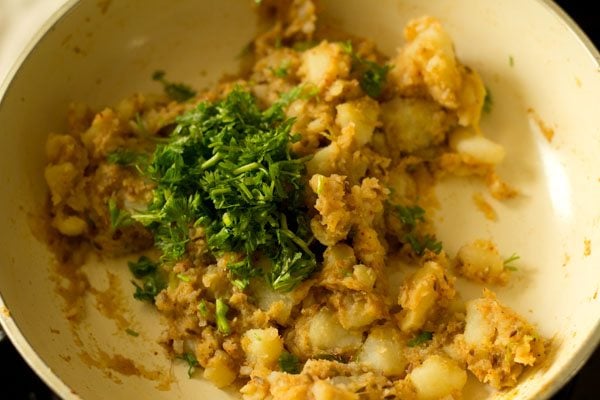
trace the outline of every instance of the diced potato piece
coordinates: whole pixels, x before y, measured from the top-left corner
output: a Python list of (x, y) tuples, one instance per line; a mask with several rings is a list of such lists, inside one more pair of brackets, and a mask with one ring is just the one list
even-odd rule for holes
[(449, 141), (450, 147), (458, 153), (469, 157), (473, 160), (479, 163), (495, 165), (500, 163), (505, 158), (505, 151), (504, 147), (488, 139), (477, 133), (471, 128), (457, 128), (451, 133)]
[(485, 345), (487, 340), (493, 336), (494, 332), (494, 327), (486, 319), (484, 314), (479, 309), (479, 302), (475, 300), (466, 303), (466, 314), (465, 323), (464, 340), (467, 345), (479, 346), (480, 345)]
[(385, 304), (374, 294), (362, 292), (352, 291), (347, 293), (334, 293), (331, 299), (336, 308), (336, 314), (342, 326), (346, 329), (355, 329), (365, 327), (376, 320), (384, 317)]
[(316, 174), (327, 176), (331, 175), (336, 170), (335, 160), (338, 159), (340, 152), (340, 146), (335, 142), (331, 142), (330, 144), (317, 150), (313, 155), (311, 159), (306, 162), (307, 176), (312, 176)]
[(477, 72), (469, 68), (462, 67), (462, 86), (458, 95), (460, 104), (457, 111), (458, 121), (461, 126), (470, 126), (478, 128), (482, 109), (486, 94), (486, 90), (483, 81)]
[(461, 353), (461, 360), (466, 362), (469, 370), (481, 381), (499, 389), (514, 386), (525, 365), (535, 365), (545, 353), (545, 341), (536, 333), (535, 328), (512, 310), (498, 303), (493, 293), (484, 288), (484, 297), (466, 302), (467, 313), (464, 335), (459, 335), (456, 340)]
[(316, 238), (322, 243), (329, 246), (333, 246), (338, 242), (345, 239), (351, 227), (352, 217), (346, 204), (345, 195), (345, 177), (337, 175), (332, 175), (328, 177), (320, 175), (313, 175), (309, 182), (311, 188), (318, 196), (315, 207), (319, 212), (319, 215), (314, 217), (311, 223), (311, 227)]
[(221, 388), (228, 386), (236, 379), (237, 373), (232, 366), (233, 366), (233, 361), (227, 353), (222, 350), (217, 350), (215, 354), (208, 362), (203, 374), (204, 378), (209, 380), (218, 387)]
[(302, 55), (301, 65), (298, 71), (304, 82), (313, 84), (320, 88), (326, 87), (330, 85), (337, 79), (347, 77), (350, 70), (350, 56), (344, 52), (339, 44), (323, 41), (317, 46), (304, 52)]
[(62, 214), (59, 214), (53, 218), (52, 222), (52, 226), (56, 228), (58, 231), (67, 236), (78, 236), (86, 232), (88, 227), (87, 223), (82, 219), (76, 216), (66, 216)]
[(454, 361), (446, 357), (435, 355), (431, 355), (422, 364), (412, 370), (409, 376), (409, 378), (417, 390), (417, 400), (434, 400), (452, 396), (455, 398), (460, 398), (460, 393), (467, 380), (467, 373)]
[(360, 285), (366, 289), (372, 288), (375, 283), (377, 276), (373, 269), (361, 264), (353, 266), (353, 271), (352, 275), (360, 284)]
[(398, 97), (381, 105), (383, 126), (386, 134), (387, 143), (392, 153), (405, 152), (409, 153), (433, 145), (441, 143), (444, 139), (446, 133), (453, 123), (452, 117), (437, 104), (429, 100), (414, 98), (402, 98)]
[(379, 106), (377, 102), (369, 97), (363, 97), (361, 99), (341, 104), (336, 107), (337, 113), (335, 122), (338, 126), (343, 129), (353, 124), (355, 132), (354, 137), (356, 144), (360, 147), (370, 142), (375, 128), (377, 126), (379, 113)]
[(289, 319), (294, 302), (292, 292), (282, 292), (276, 291), (269, 287), (264, 280), (260, 279), (251, 283), (251, 289), (253, 294), (257, 301), (258, 307), (269, 314), (278, 324), (285, 325)]
[(276, 365), (277, 361), (283, 350), (283, 341), (276, 328), (271, 327), (266, 329), (251, 329), (245, 332), (242, 337), (241, 342), (243, 350), (250, 365), (255, 366), (261, 365), (272, 369)]
[(462, 275), (473, 280), (486, 283), (505, 283), (508, 276), (504, 266), (504, 260), (500, 255), (494, 243), (488, 240), (477, 240), (472, 243), (462, 246), (459, 250), (456, 257), (457, 265), (457, 271)]
[(399, 304), (402, 306), (400, 327), (403, 332), (413, 332), (422, 328), (429, 316), (434, 311), (436, 304), (440, 306), (455, 296), (455, 290), (451, 285), (449, 277), (446, 276), (443, 268), (438, 263), (431, 261), (427, 261), (414, 275), (402, 289), (399, 298)]
[(342, 353), (356, 349), (362, 344), (362, 331), (352, 331), (344, 329), (333, 313), (326, 308), (323, 308), (309, 321), (308, 334), (311, 345), (317, 351), (329, 354), (337, 354)]
[(65, 200), (72, 190), (80, 174), (80, 173), (73, 164), (69, 162), (65, 162), (57, 165), (48, 165), (45, 169), (44, 173), (46, 181), (50, 190), (53, 204), (56, 205)]
[(355, 394), (346, 390), (337, 387), (327, 382), (322, 380), (317, 380), (312, 386), (310, 390), (315, 400), (357, 400), (358, 396)]
[(403, 374), (408, 362), (401, 351), (405, 345), (397, 330), (390, 326), (376, 326), (371, 330), (358, 355), (358, 361), (386, 375), (399, 375)]
[(396, 84), (402, 94), (413, 95), (427, 93), (439, 104), (451, 109), (455, 109), (459, 106), (458, 92), (461, 86), (461, 75), (458, 63), (455, 56), (452, 40), (442, 27), (439, 21), (431, 17), (424, 17), (410, 21), (403, 32), (407, 42), (393, 62), (394, 67), (390, 72), (390, 80)]

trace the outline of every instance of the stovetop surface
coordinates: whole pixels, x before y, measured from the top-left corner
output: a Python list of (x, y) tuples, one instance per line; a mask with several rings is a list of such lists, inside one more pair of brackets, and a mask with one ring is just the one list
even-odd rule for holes
[[(2, 366), (2, 373), (0, 373), (1, 399), (20, 400), (54, 400), (59, 399), (53, 393), (35, 374), (27, 365), (7, 338), (0, 342), (0, 362)], [(599, 347), (594, 354), (578, 374), (558, 393), (551, 400), (592, 400), (600, 398), (600, 349)], [(579, 0), (557, 0), (556, 2), (573, 18), (596, 45), (600, 48), (600, 19), (598, 14), (593, 11), (596, 2)]]

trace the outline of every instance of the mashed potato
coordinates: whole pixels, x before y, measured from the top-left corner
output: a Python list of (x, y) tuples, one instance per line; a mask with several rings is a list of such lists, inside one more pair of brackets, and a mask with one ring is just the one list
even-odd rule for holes
[[(300, 138), (291, 145), (295, 157), (306, 157), (302, 196), (312, 239), (307, 244), (316, 255), (317, 268), (289, 290), (276, 291), (261, 276), (253, 276), (246, 285), (235, 281), (231, 266), (244, 258), (238, 251), (213, 252), (209, 246), (210, 234), (201, 222), (185, 228), (185, 256), (159, 265), (167, 283), (153, 294), (147, 280), (136, 297), (152, 301), (169, 322), (162, 341), (173, 357), (185, 359), (218, 387), (236, 386), (245, 399), (459, 399), (469, 374), (498, 389), (514, 386), (524, 370), (541, 362), (547, 343), (528, 322), (501, 303), (487, 288), (481, 298), (462, 301), (455, 287), (456, 279), (468, 279), (484, 284), (505, 284), (511, 276), (495, 243), (483, 239), (466, 245), (455, 255), (446, 254), (433, 229), (425, 200), (436, 179), (445, 174), (481, 176), (498, 198), (516, 194), (493, 171), (505, 156), (504, 148), (485, 137), (479, 126), (486, 91), (480, 75), (457, 59), (452, 39), (435, 17), (413, 19), (405, 28), (405, 41), (391, 58), (383, 56), (367, 41), (356, 37), (346, 41), (330, 40), (318, 31), (314, 5), (308, 0), (263, 2), (262, 8), (273, 8), (278, 22), (253, 42), (253, 69), (186, 100), (175, 101), (172, 95), (133, 95), (114, 107), (96, 111), (77, 104), (69, 110), (69, 131), (47, 137), (45, 178), (49, 188), (48, 215), (61, 261), (75, 248), (87, 245), (107, 256), (133, 254), (153, 247), (153, 230), (131, 216), (151, 203), (157, 185), (142, 172), (157, 143), (166, 140), (177, 124), (176, 118), (202, 102), (217, 102), (238, 88), (251, 93), (263, 110), (297, 87), (303, 93), (291, 99), (284, 111), (292, 120), (291, 132)], [(268, 254), (253, 254), (255, 268), (269, 268)]]

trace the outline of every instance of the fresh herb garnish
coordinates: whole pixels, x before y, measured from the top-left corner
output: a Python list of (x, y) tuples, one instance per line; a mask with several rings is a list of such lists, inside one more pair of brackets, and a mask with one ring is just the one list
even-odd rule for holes
[(279, 366), (282, 371), (292, 374), (297, 374), (301, 372), (300, 361), (298, 357), (286, 351), (283, 351), (280, 356), (278, 360)]
[(404, 241), (410, 245), (412, 249), (418, 256), (422, 256), (427, 249), (438, 254), (442, 251), (442, 243), (435, 238), (435, 236), (428, 234), (421, 236), (415, 232), (418, 223), (425, 222), (425, 210), (421, 207), (417, 205), (411, 206), (405, 206), (397, 205), (393, 207), (397, 216), (403, 225), (404, 231), (407, 232), (404, 236)]
[(166, 287), (166, 283), (159, 265), (153, 262), (145, 256), (141, 256), (137, 262), (128, 262), (130, 270), (134, 276), (142, 281), (141, 285), (135, 282), (132, 282), (136, 289), (133, 297), (139, 300), (154, 303), (156, 295)]
[(330, 354), (319, 354), (314, 357), (314, 359), (319, 359), (324, 360), (333, 361), (341, 363), (347, 363), (345, 359), (344, 361), (344, 358), (338, 355)]
[(128, 335), (135, 337), (138, 337), (139, 335), (139, 333), (129, 328), (126, 328), (125, 331)]
[(194, 354), (190, 352), (187, 352), (177, 357), (178, 358), (183, 360), (187, 362), (188, 366), (188, 377), (191, 378), (195, 371), (198, 366), (200, 365)]
[[(166, 262), (176, 261), (185, 255), (191, 227), (201, 225), (206, 230), (209, 248), (216, 255), (234, 251), (242, 256), (238, 261), (229, 263), (228, 268), (233, 274), (233, 283), (243, 289), (252, 277), (264, 275), (275, 290), (289, 291), (316, 269), (316, 259), (309, 246), (312, 236), (302, 196), (304, 164), (305, 159), (294, 159), (290, 150), (292, 139), (290, 132), (293, 120), (285, 118), (284, 107), (302, 94), (302, 88), (298, 87), (282, 96), (280, 100), (265, 111), (260, 111), (253, 96), (237, 87), (223, 100), (214, 104), (203, 103), (177, 119), (177, 124), (167, 144), (158, 144), (145, 175), (156, 184), (151, 202), (146, 211), (133, 214), (133, 218), (149, 228), (154, 233), (156, 246), (162, 250), (162, 260)], [(271, 259), (271, 266), (263, 269), (254, 264), (254, 256), (259, 253)]]
[(192, 88), (185, 84), (181, 83), (174, 83), (166, 80), (164, 71), (158, 70), (152, 75), (152, 79), (161, 83), (162, 83), (165, 92), (169, 97), (178, 102), (183, 102), (195, 96), (196, 92)]
[(108, 202), (108, 209), (110, 218), (111, 230), (115, 231), (114, 230), (132, 225), (134, 221), (131, 216), (127, 211), (123, 210), (118, 207), (116, 199), (113, 197), (111, 197)]
[(487, 114), (491, 113), (492, 108), (493, 104), (493, 99), (492, 94), (489, 88), (486, 85), (485, 90), (485, 95), (483, 104), (482, 109), (483, 112)]
[(422, 344), (427, 342), (431, 340), (433, 336), (433, 332), (424, 331), (419, 334), (407, 342), (408, 347), (414, 347)]
[(134, 166), (142, 163), (147, 160), (147, 156), (144, 154), (130, 150), (124, 149), (117, 149), (107, 155), (107, 162), (113, 164), (124, 166)]
[(159, 264), (154, 262), (146, 256), (140, 256), (137, 262), (128, 262), (129, 269), (136, 278), (140, 279), (156, 272)]
[(313, 40), (306, 40), (302, 41), (297, 41), (293, 43), (292, 47), (294, 50), (302, 52), (314, 47), (318, 44), (318, 42)]
[(422, 256), (426, 250), (434, 251), (438, 255), (442, 249), (442, 243), (433, 236), (428, 234), (422, 237), (417, 236), (415, 233), (410, 233), (405, 235), (405, 239), (411, 246), (413, 250), (418, 256)]
[(387, 78), (387, 74), (392, 67), (389, 65), (380, 65), (373, 61), (368, 60), (359, 56), (355, 53), (351, 41), (342, 42), (342, 50), (352, 56), (352, 71), (355, 71), (359, 76), (359, 83), (363, 91), (369, 96), (375, 99), (379, 98), (383, 90)]
[(512, 263), (520, 259), (520, 256), (515, 253), (513, 253), (510, 257), (504, 260), (504, 268), (511, 271), (517, 271), (518, 269), (516, 266), (512, 265)]
[(408, 231), (412, 231), (416, 226), (418, 222), (424, 222), (425, 210), (418, 205), (412, 206), (404, 206), (396, 205), (395, 209), (400, 220), (405, 227)]
[(203, 299), (199, 302), (198, 307), (198, 311), (200, 315), (204, 318), (208, 317), (208, 308), (205, 300)]
[(231, 331), (229, 323), (227, 319), (226, 315), (229, 309), (228, 305), (224, 301), (222, 298), (218, 298), (215, 303), (216, 307), (216, 319), (217, 327), (218, 331), (226, 335), (230, 334)]
[(273, 70), (273, 72), (276, 77), (283, 78), (287, 76), (288, 75), (288, 71), (290, 64), (289, 60), (285, 60), (281, 62), (281, 63), (278, 67)]

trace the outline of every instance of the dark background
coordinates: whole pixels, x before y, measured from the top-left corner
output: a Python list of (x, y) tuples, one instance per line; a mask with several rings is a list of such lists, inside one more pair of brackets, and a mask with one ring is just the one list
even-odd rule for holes
[[(0, 342), (0, 391), (0, 399), (21, 400), (54, 400), (58, 399), (37, 377), (23, 361), (7, 338)], [(600, 347), (579, 373), (558, 393), (551, 400), (591, 400), (600, 398)], [(598, 2), (586, 0), (557, 0), (556, 2), (575, 20), (596, 46), (600, 46), (600, 14), (593, 11), (594, 5)]]

